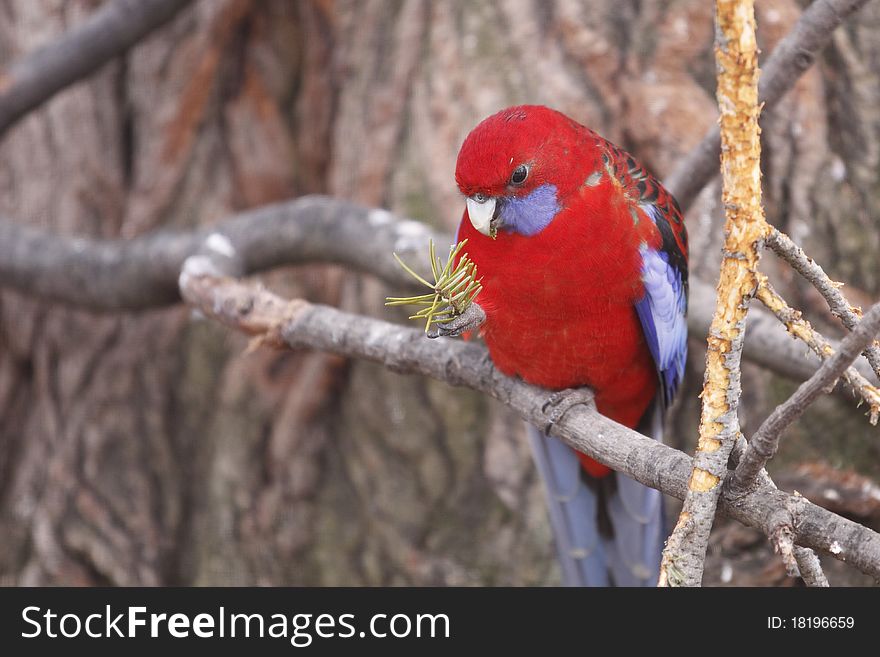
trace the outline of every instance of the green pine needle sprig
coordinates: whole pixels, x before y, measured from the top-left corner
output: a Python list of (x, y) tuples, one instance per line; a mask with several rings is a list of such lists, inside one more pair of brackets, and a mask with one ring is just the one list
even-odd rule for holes
[(410, 267), (394, 252), (394, 257), (404, 270), (422, 284), (431, 289), (432, 293), (408, 297), (386, 297), (386, 306), (416, 305), (422, 308), (408, 318), (425, 321), (425, 333), (434, 324), (447, 322), (460, 315), (468, 308), (482, 289), (481, 279), (476, 278), (477, 269), (475, 263), (469, 259), (467, 253), (463, 253), (453, 268), (452, 265), (468, 241), (463, 240), (450, 249), (449, 257), (444, 265), (436, 255), (433, 241), (429, 241), (429, 255), (434, 283), (429, 282)]

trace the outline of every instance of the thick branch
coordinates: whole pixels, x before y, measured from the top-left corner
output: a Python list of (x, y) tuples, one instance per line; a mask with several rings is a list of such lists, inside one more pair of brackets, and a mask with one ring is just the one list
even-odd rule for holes
[[(832, 33), (843, 21), (868, 1), (866, 0), (816, 0), (804, 12), (789, 34), (779, 43), (763, 67), (763, 73), (759, 88), (759, 97), (766, 110), (772, 108), (794, 85), (802, 74), (812, 63), (816, 55), (829, 41)], [(694, 147), (665, 182), (666, 187), (673, 193), (682, 208), (687, 208), (699, 193), (718, 173), (718, 163), (721, 150), (721, 140), (719, 127), (713, 127), (698, 145)]]
[(53, 42), (17, 60), (7, 70), (0, 70), (0, 138), (11, 125), (64, 88), (94, 72), (104, 64), (132, 47), (150, 33), (167, 22), (193, 0), (113, 0), (104, 4), (89, 18)]
[[(777, 255), (788, 263), (817, 289), (827, 302), (832, 313), (841, 320), (845, 327), (852, 331), (859, 322), (860, 318), (860, 310), (854, 309), (839, 290), (840, 284), (833, 282), (820, 265), (806, 255), (806, 253), (785, 234), (774, 228), (767, 237), (766, 243)], [(866, 347), (864, 353), (876, 375), (880, 378), (880, 346), (873, 342)]]
[(376, 275), (397, 285), (411, 285), (411, 281), (392, 258), (392, 250), (406, 257), (418, 253), (419, 260), (430, 238), (438, 244), (450, 243), (452, 236), (433, 233), (424, 223), (398, 219), (385, 210), (369, 209), (336, 199), (312, 196), (243, 213), (216, 225), (185, 233), (160, 231), (130, 240), (94, 240), (50, 235), (6, 221), (0, 221), (0, 284), (47, 299), (99, 311), (140, 310), (179, 302), (178, 277), (186, 257), (197, 253), (208, 236), (215, 233), (226, 238), (241, 258), (244, 275), (287, 265), (326, 262), (341, 264)]
[(722, 155), (723, 201), (726, 215), (725, 235), (715, 311), (709, 332), (699, 437), (687, 494), (678, 522), (664, 549), (660, 573), (660, 586), (700, 586), (708, 541), (729, 457), (739, 435), (737, 410), (740, 396), (740, 367), (749, 302), (756, 289), (759, 245), (767, 229), (761, 204), (761, 192), (757, 49), (753, 0), (716, 0), (716, 42), (717, 94), (723, 149)]
[[(303, 302), (288, 302), (255, 285), (247, 285), (233, 279), (199, 275), (189, 266), (189, 274), (181, 277), (184, 298), (201, 312), (231, 327), (295, 349), (319, 349), (345, 356), (373, 361), (399, 373), (426, 375), (452, 385), (467, 387), (487, 394), (504, 403), (533, 425), (544, 427), (548, 420), (542, 409), (550, 392), (502, 375), (494, 367), (485, 348), (479, 344), (443, 338), (428, 340), (422, 331)], [(687, 455), (605, 418), (592, 406), (574, 406), (554, 425), (550, 433), (576, 449), (645, 484), (682, 500), (686, 494), (692, 461)], [(794, 497), (768, 484), (737, 498), (721, 497), (722, 508), (732, 517), (769, 535), (777, 525), (778, 508), (794, 508), (792, 538), (797, 544), (824, 550), (875, 577), (880, 577), (880, 534), (801, 499), (794, 505)]]
[(731, 484), (731, 490), (735, 493), (747, 489), (754, 481), (758, 474), (777, 451), (782, 434), (789, 425), (802, 415), (808, 406), (822, 393), (830, 391), (847, 368), (880, 331), (880, 303), (877, 303), (865, 316), (852, 333), (842, 341), (837, 352), (824, 363), (820, 369), (787, 400), (776, 408), (758, 429), (750, 441), (736, 469)]

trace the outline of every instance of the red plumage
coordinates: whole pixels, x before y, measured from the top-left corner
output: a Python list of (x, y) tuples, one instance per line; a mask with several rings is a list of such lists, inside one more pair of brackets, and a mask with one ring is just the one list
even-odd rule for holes
[[(656, 223), (645, 213), (645, 198), (675, 215), (674, 241), (686, 259), (686, 234), (673, 200), (629, 155), (564, 115), (541, 106), (513, 107), (486, 119), (468, 136), (460, 151), (456, 171), (457, 184), (466, 196), (478, 194), (514, 200), (524, 199), (544, 184), (555, 187), (558, 212), (541, 231), (531, 235), (500, 229), (495, 240), (477, 231), (465, 212), (457, 238), (468, 240), (466, 251), (476, 264), (484, 285), (478, 300), (487, 315), (481, 330), (495, 365), (503, 372), (551, 390), (587, 386), (594, 390), (599, 412), (627, 426), (635, 427), (658, 391), (658, 372), (634, 306), (646, 294), (642, 278), (640, 248), (661, 248), (663, 239)], [(511, 184), (512, 170), (521, 163), (528, 163), (528, 177), (521, 186)], [(595, 476), (606, 474), (609, 469), (583, 456), (584, 469)]]

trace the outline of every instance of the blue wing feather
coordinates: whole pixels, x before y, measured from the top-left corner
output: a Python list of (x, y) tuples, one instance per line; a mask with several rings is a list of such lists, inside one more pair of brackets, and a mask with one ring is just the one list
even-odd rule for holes
[[(645, 296), (636, 303), (636, 310), (660, 378), (664, 408), (670, 404), (683, 378), (687, 351), (687, 271), (685, 262), (674, 250), (678, 248), (673, 240), (664, 239), (660, 250), (645, 246), (641, 249), (642, 261), (642, 277), (645, 288)], [(652, 204), (643, 207), (664, 235), (668, 226), (661, 210)]]

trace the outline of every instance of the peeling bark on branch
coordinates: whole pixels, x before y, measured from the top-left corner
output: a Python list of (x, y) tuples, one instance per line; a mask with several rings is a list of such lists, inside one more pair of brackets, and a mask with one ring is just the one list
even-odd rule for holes
[(793, 523), (805, 498), (796, 493), (790, 498), (789, 503), (785, 509), (774, 515), (778, 519), (774, 528), (770, 534), (770, 539), (773, 544), (775, 552), (781, 556), (787, 572), (790, 577), (801, 577), (809, 587), (829, 587), (828, 582), (817, 556), (813, 550), (795, 545), (793, 537), (794, 533)]
[(723, 200), (726, 213), (724, 252), (717, 292), (716, 309), (709, 331), (699, 439), (687, 496), (678, 522), (664, 551), (660, 576), (660, 586), (700, 586), (706, 548), (730, 453), (739, 435), (738, 406), (741, 391), (740, 366), (749, 303), (757, 287), (757, 269), (760, 243), (767, 231), (761, 200), (757, 46), (753, 3), (749, 0), (717, 0), (716, 58), (718, 73), (717, 98), (721, 116)]

